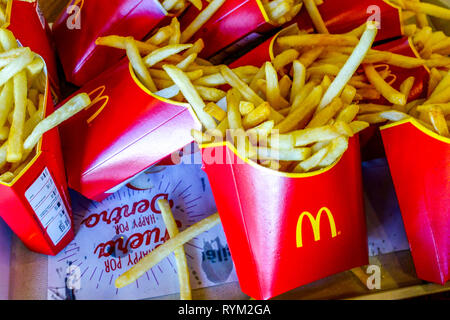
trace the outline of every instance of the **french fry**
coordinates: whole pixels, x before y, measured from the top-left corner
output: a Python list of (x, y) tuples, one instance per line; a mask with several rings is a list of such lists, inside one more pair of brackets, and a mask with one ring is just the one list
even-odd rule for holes
[(289, 104), (281, 95), (279, 84), (278, 76), (276, 71), (274, 67), (271, 62), (266, 62), (265, 66), (266, 76), (266, 95), (271, 106), (277, 110), (282, 109), (288, 106)]
[(145, 86), (147, 88), (152, 92), (156, 92), (157, 90), (156, 86), (147, 69), (143, 61), (136, 45), (134, 39), (130, 37), (131, 38), (127, 38), (125, 45), (127, 55), (137, 75), (140, 80)]
[(334, 118), (338, 112), (342, 109), (343, 105), (342, 100), (339, 98), (335, 98), (330, 104), (315, 114), (306, 127), (306, 128), (310, 128), (319, 127), (327, 124), (330, 120)]
[(284, 67), (290, 64), (299, 57), (299, 53), (297, 50), (293, 49), (288, 49), (277, 55), (273, 61), (273, 66), (277, 72), (281, 72)]
[(244, 98), (246, 100), (253, 103), (253, 104), (258, 105), (262, 104), (265, 101), (260, 97), (243, 81), (229, 68), (226, 66), (220, 66), (220, 70), (223, 76), (229, 85), (237, 89), (241, 94)]
[(412, 1), (404, 1), (403, 3), (405, 9), (413, 11), (417, 13), (420, 13), (436, 17), (448, 20), (450, 20), (450, 9), (445, 8), (434, 5), (429, 3), (425, 3)]
[(204, 111), (205, 106), (206, 106), (199, 94), (192, 83), (183, 71), (176, 67), (172, 65), (166, 65), (162, 67), (166, 71), (173, 81), (179, 88), (188, 102), (190, 103), (196, 113), (196, 114), (206, 129), (214, 129), (216, 126), (214, 119), (208, 114)]
[(228, 116), (228, 120), (229, 128), (233, 130), (242, 129), (242, 121), (240, 112), (239, 108), (240, 102), (240, 94), (238, 90), (236, 89), (232, 89), (227, 92), (227, 102)]
[(319, 110), (323, 108), (331, 102), (335, 97), (339, 95), (347, 83), (353, 75), (364, 59), (367, 53), (370, 49), (375, 39), (377, 32), (377, 28), (373, 24), (367, 23), (366, 29), (361, 37), (360, 41), (355, 48), (353, 52), (332, 83), (328, 89), (325, 93), (319, 106)]
[(13, 99), (13, 80), (11, 79), (4, 85), (0, 95), (0, 126), (2, 127), (4, 126), (11, 111), (13, 107), (14, 100)]
[(151, 67), (160, 62), (175, 54), (179, 53), (188, 49), (192, 47), (194, 45), (190, 44), (170, 44), (166, 46), (155, 50), (150, 53), (145, 57), (143, 59), (144, 63), (147, 68)]
[(255, 109), (255, 107), (253, 103), (245, 101), (241, 101), (239, 105), (239, 110), (242, 116), (246, 116), (247, 115)]
[(285, 133), (290, 131), (302, 125), (300, 124), (309, 118), (315, 111), (321, 99), (323, 90), (321, 86), (316, 86), (311, 92), (305, 100), (301, 108), (296, 108), (283, 120), (275, 126), (275, 129), (280, 131), (280, 133)]
[(316, 29), (319, 33), (327, 34), (329, 33), (327, 28), (322, 18), (314, 0), (304, 0), (304, 3), (307, 10)]
[(144, 257), (130, 269), (124, 273), (115, 280), (115, 284), (116, 288), (121, 288), (132, 283), (144, 274), (148, 270), (165, 258), (176, 249), (188, 242), (197, 236), (219, 224), (221, 219), (217, 213), (206, 218), (186, 229), (164, 243)]
[[(189, 271), (187, 263), (186, 256), (183, 246), (180, 246), (174, 250), (174, 253), (178, 272), (178, 276), (180, 288), (180, 300), (192, 300), (192, 295), (190, 283)], [(172, 238), (179, 234), (179, 231), (172, 212), (169, 202), (164, 199), (162, 199), (157, 201), (165, 224), (171, 238)]]
[(290, 100), (289, 98), (291, 104), (293, 103), (295, 98), (300, 92), (305, 85), (306, 75), (306, 68), (300, 61), (296, 60), (294, 61), (293, 62), (293, 79), (291, 91)]
[(11, 79), (18, 73), (27, 67), (33, 60), (34, 59), (34, 55), (29, 48), (26, 48), (25, 52), (21, 55), (16, 58), (10, 63), (1, 70), (0, 71), (0, 86), (4, 85), (7, 81)]
[(30, 152), (36, 145), (44, 134), (48, 131), (54, 128), (87, 107), (91, 104), (91, 100), (87, 94), (83, 93), (77, 95), (72, 98), (46, 118), (39, 123), (28, 137), (23, 143), (23, 149), (25, 154)]
[(227, 113), (215, 103), (211, 102), (205, 106), (204, 111), (210, 115), (217, 120), (220, 121), (224, 120), (227, 116)]
[(294, 172), (297, 173), (301, 173), (310, 171), (318, 167), (329, 151), (330, 147), (329, 145), (321, 149), (312, 155), (312, 156), (305, 160), (301, 162), (294, 168)]
[(364, 64), (364, 70), (367, 77), (370, 82), (381, 94), (384, 97), (390, 102), (397, 105), (404, 106), (407, 101), (406, 95), (396, 90), (387, 83), (380, 75), (375, 69), (372, 64)]
[(245, 116), (242, 121), (242, 126), (243, 124), (244, 129), (247, 129), (258, 126), (260, 124), (266, 121), (270, 116), (271, 110), (270, 112), (270, 107), (269, 103), (265, 102), (264, 103), (260, 105), (247, 114)]
[(186, 28), (181, 34), (180, 42), (185, 43), (190, 40), (195, 33), (204, 25), (225, 2), (225, 0), (212, 0), (209, 4)]
[(356, 134), (364, 130), (369, 127), (369, 123), (364, 121), (352, 121), (349, 125), (352, 130), (354, 134)]
[(257, 147), (257, 151), (259, 159), (264, 160), (271, 159), (269, 160), (288, 161), (300, 161), (304, 160), (310, 156), (311, 152), (311, 148), (304, 148), (282, 149), (273, 149), (262, 147)]
[(336, 161), (348, 148), (348, 141), (345, 137), (341, 136), (336, 138), (331, 141), (328, 151), (325, 157), (320, 161), (319, 166), (320, 167), (324, 168), (329, 166), (336, 162)]
[(26, 72), (22, 70), (14, 76), (13, 80), (14, 94), (14, 106), (13, 117), (10, 131), (8, 141), (7, 157), (7, 161), (11, 163), (15, 163), (21, 161), (23, 156), (23, 151), (22, 147), (23, 139), (23, 134), (26, 116), (27, 96), (27, 81)]
[(324, 34), (316, 35), (318, 34), (303, 34), (299, 35), (294, 35), (284, 36), (277, 39), (277, 43), (281, 46), (284, 46), (292, 48), (300, 48), (306, 46), (356, 46), (358, 43), (358, 38), (351, 36), (344, 35)]
[(0, 28), (0, 43), (4, 51), (9, 51), (13, 49), (18, 48), (18, 44), (13, 33), (9, 30), (4, 28)]
[(449, 129), (443, 113), (440, 107), (436, 106), (432, 106), (428, 112), (429, 117), (432, 124), (436, 132), (442, 136), (446, 137), (450, 137), (449, 133)]
[(306, 129), (295, 131), (291, 133), (294, 139), (294, 146), (299, 147), (306, 146), (318, 142), (323, 141), (327, 141), (331, 140), (340, 136), (340, 134), (330, 125), (319, 127)]
[(352, 104), (347, 106), (339, 112), (338, 116), (336, 117), (336, 121), (342, 121), (347, 123), (351, 123), (355, 118), (359, 112), (360, 108), (360, 106), (356, 104)]

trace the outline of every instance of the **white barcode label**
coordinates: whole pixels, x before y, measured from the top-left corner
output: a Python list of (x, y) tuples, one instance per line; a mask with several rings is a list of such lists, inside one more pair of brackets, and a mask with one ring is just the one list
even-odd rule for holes
[(46, 167), (38, 179), (25, 191), (25, 196), (30, 204), (54, 245), (57, 245), (64, 237), (71, 228), (71, 223), (69, 215), (64, 203), (52, 177), (48, 169)]

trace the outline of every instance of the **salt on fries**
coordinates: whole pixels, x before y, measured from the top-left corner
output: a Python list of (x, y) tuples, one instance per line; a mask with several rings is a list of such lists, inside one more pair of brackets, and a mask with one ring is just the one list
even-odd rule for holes
[(204, 232), (209, 230), (219, 224), (220, 224), (220, 218), (218, 213), (216, 213), (200, 221), (188, 228), (182, 231), (173, 237), (172, 237), (160, 246), (152, 251), (144, 257), (130, 269), (118, 277), (115, 281), (115, 285), (117, 288), (121, 288), (134, 282), (146, 272), (157, 264), (177, 249)]
[(16, 40), (11, 31), (1, 28), (0, 33), (0, 42), (4, 50), (0, 55), (0, 82), (1, 86), (0, 93), (0, 138), (2, 142), (0, 149), (0, 182), (11, 183), (22, 171), (34, 156), (34, 149), (44, 134), (85, 108), (92, 102), (87, 94), (77, 95), (49, 116), (44, 118), (46, 104), (45, 89), (45, 65), (42, 59), (28, 48), (19, 48)]
[[(192, 300), (192, 296), (190, 283), (189, 272), (185, 252), (182, 245), (174, 250), (174, 252), (178, 273), (179, 282), (180, 288), (180, 300)], [(179, 234), (179, 231), (169, 203), (166, 199), (158, 200), (158, 205), (160, 209), (162, 216), (170, 237), (172, 238)]]

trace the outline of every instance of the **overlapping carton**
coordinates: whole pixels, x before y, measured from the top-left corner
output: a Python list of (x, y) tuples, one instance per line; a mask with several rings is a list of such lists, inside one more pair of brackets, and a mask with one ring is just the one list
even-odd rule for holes
[(108, 70), (81, 88), (79, 92), (87, 92), (93, 101), (92, 107), (80, 113), (62, 125), (61, 130), (65, 163), (70, 187), (90, 199), (101, 201), (138, 174), (194, 141), (190, 133), (192, 128), (200, 129), (201, 125), (194, 115), (190, 105), (162, 98), (148, 91), (136, 77), (128, 59), (124, 58), (118, 65)]
[(138, 40), (142, 39), (167, 18), (171, 16), (162, 6), (158, 0), (132, 0), (120, 1), (98, 0), (71, 0), (53, 26), (53, 33), (59, 57), (63, 66), (64, 72), (68, 81), (78, 86), (83, 85), (116, 63), (124, 56), (124, 52), (101, 46), (96, 46), (95, 41), (98, 37), (110, 35), (131, 36)]
[[(211, 58), (233, 45), (239, 46), (239, 42), (251, 43), (261, 35), (275, 31), (280, 27), (270, 20), (269, 16), (260, 0), (228, 0), (196, 34), (194, 40), (201, 38), (207, 45), (200, 55), (205, 58)], [(402, 35), (401, 18), (400, 9), (389, 4), (385, 1), (381, 0), (354, 1), (350, 0), (329, 0), (322, 3), (318, 8), (330, 33), (346, 33), (370, 20), (382, 21), (381, 29), (378, 33), (376, 41), (394, 38)], [(297, 23), (301, 30), (314, 31), (311, 20), (304, 5), (299, 15), (284, 25), (284, 27)], [(190, 7), (180, 20), (182, 28), (187, 26), (197, 15), (195, 8)]]
[(208, 176), (216, 203), (234, 262), (242, 291), (255, 299), (268, 299), (300, 286), (339, 272), (369, 263), (366, 228), (362, 194), (361, 167), (358, 136), (350, 138), (349, 148), (336, 164), (316, 172), (301, 174), (283, 173), (266, 168), (242, 158), (234, 147), (228, 143), (213, 144), (201, 146), (204, 169)]
[[(63, 249), (74, 237), (71, 208), (64, 168), (58, 129), (55, 128), (44, 135), (37, 147), (36, 155), (13, 181), (9, 183), (0, 183), (0, 215), (13, 231), (30, 250), (47, 255), (55, 255)], [(46, 80), (45, 109), (45, 115), (53, 113), (54, 109), (49, 87), (48, 76)]]
[(413, 119), (384, 126), (381, 130), (382, 137), (405, 227), (418, 278), (428, 281), (443, 284), (450, 279), (450, 139), (437, 135)]
[[(71, 209), (62, 157), (59, 133), (57, 129), (53, 129), (45, 134), (39, 143), (36, 154), (23, 171), (10, 183), (0, 183), (0, 215), (13, 231), (30, 250), (47, 255), (55, 255), (67, 245), (74, 238), (74, 232), (72, 226)], [(41, 16), (36, 2), (13, 1), (8, 3), (8, 19), (6, 27), (12, 31), (20, 44), (24, 46), (29, 46), (31, 50), (39, 54), (45, 62), (45, 71), (47, 76), (45, 80), (45, 115), (51, 114), (54, 110), (51, 84), (54, 84), (53, 89), (57, 88), (56, 68), (51, 45), (48, 41), (46, 30), (47, 26)]]

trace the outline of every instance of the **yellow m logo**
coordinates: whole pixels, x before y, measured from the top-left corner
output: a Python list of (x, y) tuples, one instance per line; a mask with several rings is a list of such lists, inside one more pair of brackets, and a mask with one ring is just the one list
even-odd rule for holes
[[(104, 101), (102, 105), (98, 107), (97, 111), (87, 120), (87, 123), (90, 124), (97, 118), (104, 109), (108, 103), (109, 99), (109, 96), (106, 96), (102, 94), (105, 92), (106, 88), (105, 86), (101, 86), (99, 87), (88, 94), (91, 98), (92, 102), (91, 103), (85, 110), (89, 110), (92, 106), (97, 105), (100, 101)], [(95, 97), (91, 97), (96, 94), (97, 94)]]
[(320, 224), (323, 213), (326, 213), (330, 224), (331, 234), (333, 238), (337, 236), (335, 221), (333, 216), (331, 212), (328, 208), (324, 207), (319, 210), (318, 214), (315, 219), (312, 214), (306, 211), (301, 214), (298, 220), (296, 232), (296, 239), (297, 247), (299, 248), (303, 246), (303, 237), (302, 233), (303, 221), (306, 216), (309, 220), (313, 231), (315, 241), (320, 241)]

